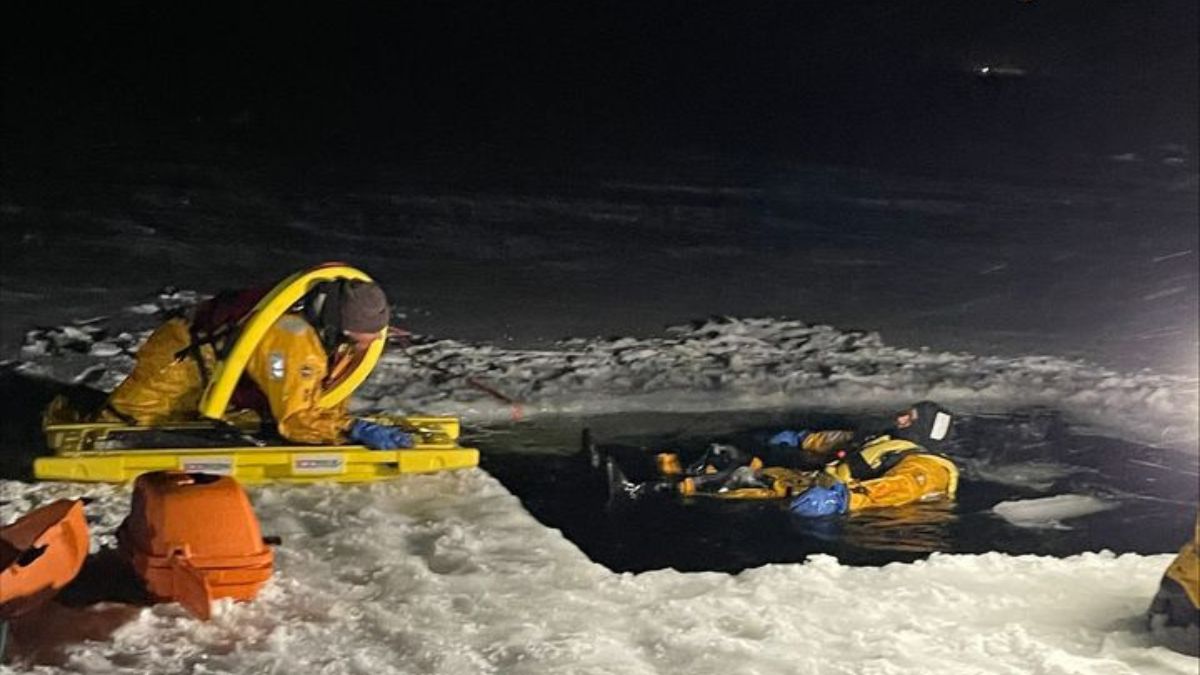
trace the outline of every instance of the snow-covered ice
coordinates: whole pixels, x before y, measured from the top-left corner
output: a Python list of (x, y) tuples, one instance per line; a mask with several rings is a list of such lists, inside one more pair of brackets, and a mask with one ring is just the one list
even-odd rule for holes
[[(20, 651), (40, 647), (49, 664), (33, 670), (45, 673), (673, 673), (1195, 673), (1197, 660), (1153, 645), (1142, 616), (1171, 556), (1093, 553), (1065, 558), (1002, 555), (935, 555), (925, 561), (874, 568), (847, 567), (824, 555), (802, 564), (771, 565), (734, 574), (663, 571), (619, 575), (589, 561), (575, 546), (528, 515), (514, 496), (483, 471), (475, 470), (362, 486), (262, 487), (250, 491), (266, 533), (281, 535), (276, 575), (255, 603), (221, 603), (212, 622), (198, 622), (174, 604), (118, 612), (111, 606), (56, 610), (56, 631), (38, 636), (16, 631)], [(3, 483), (4, 514), (63, 496), (90, 495), (96, 500), (86, 508), (98, 531), (110, 533), (128, 508), (128, 490), (116, 487)], [(26, 672), (20, 659), (0, 672)]]
[[(1195, 452), (1200, 424), (1200, 387), (1194, 377), (1149, 372), (1121, 373), (1082, 361), (1049, 356), (1004, 357), (900, 348), (887, 345), (878, 334), (786, 319), (717, 317), (669, 328), (660, 337), (578, 338), (563, 340), (546, 349), (520, 349), (450, 340), (428, 340), (386, 353), (372, 376), (357, 394), (358, 410), (456, 414), (478, 423), (506, 419), (518, 412), (487, 389), (520, 402), (520, 414), (620, 412), (642, 410), (675, 411), (744, 410), (787, 407), (832, 410), (885, 411), (919, 399), (933, 399), (963, 411), (1001, 412), (1045, 404), (1068, 413), (1071, 422), (1136, 441)], [(147, 333), (134, 338), (119, 325), (108, 330), (117, 336), (100, 338), (103, 327), (92, 322), (87, 333), (70, 326), (28, 333), (21, 370), (71, 380), (85, 369), (103, 365), (88, 381), (101, 388), (114, 387), (133, 367), (131, 355)], [(62, 359), (63, 351), (84, 354), (82, 358)]]
[[(1099, 551), (1068, 557), (938, 554), (917, 563), (853, 568), (821, 554), (802, 564), (771, 564), (732, 575), (659, 570), (637, 574), (613, 572), (589, 560), (576, 546), (532, 517), (514, 495), (481, 469), (363, 486), (269, 486), (250, 490), (266, 533), (280, 535), (276, 576), (253, 604), (222, 603), (211, 623), (197, 622), (177, 606), (60, 608), (15, 632), (18, 660), (2, 672), (20, 672), (34, 658), (37, 672), (186, 673), (670, 673), (1195, 673), (1197, 660), (1163, 648), (1146, 629), (1143, 615), (1172, 555), (1120, 555)], [(998, 410), (1046, 400), (1120, 435), (1143, 437), (1154, 424), (1184, 448), (1194, 435), (1195, 382), (1147, 373), (1120, 375), (1080, 362), (1044, 357), (1009, 359), (892, 348), (873, 334), (783, 320), (722, 318), (674, 328), (660, 338), (565, 341), (548, 350), (510, 349), (444, 340), (423, 342), (387, 356), (355, 404), (361, 409), (450, 411), (476, 420), (504, 418), (511, 410), (467, 382), (474, 376), (522, 400), (527, 414), (647, 410), (759, 409), (788, 402), (829, 409), (874, 410), (922, 396)], [(112, 532), (128, 508), (128, 490), (121, 487), (0, 481), (0, 521), (57, 498), (87, 495), (96, 548), (113, 544)], [(108, 354), (91, 347), (49, 352), (22, 363), (19, 369), (110, 385), (128, 372), (130, 353)], [(1048, 527), (1112, 506), (1091, 495), (1062, 495), (998, 504), (994, 513), (1021, 526)], [(1045, 486), (1078, 468), (1045, 460), (970, 469), (984, 474), (1009, 471), (1012, 481)]]

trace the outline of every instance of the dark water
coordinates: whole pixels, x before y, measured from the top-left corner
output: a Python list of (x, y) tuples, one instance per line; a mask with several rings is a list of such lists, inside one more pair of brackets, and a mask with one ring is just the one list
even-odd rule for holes
[[(648, 455), (667, 448), (695, 454), (713, 440), (731, 441), (745, 449), (763, 441), (771, 429), (852, 424), (863, 420), (834, 416), (775, 413), (682, 415), (649, 414), (551, 420), (492, 432), (476, 440), (484, 449), (483, 466), (519, 497), (527, 509), (545, 525), (559, 529), (593, 560), (619, 572), (661, 569), (734, 571), (769, 563), (800, 561), (817, 552), (835, 555), (843, 564), (876, 565), (923, 558), (934, 552), (1031, 554), (1061, 556), (1100, 550), (1149, 554), (1177, 551), (1191, 533), (1199, 500), (1196, 457), (1083, 433), (1066, 426), (1053, 410), (1033, 410), (1015, 415), (966, 417), (959, 426), (952, 455), (963, 471), (956, 504), (920, 505), (819, 520), (796, 519), (786, 511), (786, 501), (734, 501), (663, 498), (609, 509), (606, 485), (576, 453), (582, 426), (589, 425), (600, 443), (627, 455), (643, 447)], [(1016, 527), (991, 510), (1000, 502), (1051, 497), (1057, 495), (1089, 495), (1112, 505), (1110, 509), (1068, 519), (1054, 527)]]

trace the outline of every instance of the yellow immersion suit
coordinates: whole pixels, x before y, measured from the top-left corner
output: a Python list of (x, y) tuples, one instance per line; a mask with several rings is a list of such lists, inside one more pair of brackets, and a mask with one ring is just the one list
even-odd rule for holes
[(1159, 589), (1150, 609), (1151, 614), (1163, 614), (1167, 616), (1169, 625), (1187, 625), (1200, 623), (1200, 517), (1198, 517), (1192, 539), (1181, 548), (1179, 553), (1166, 570)]
[[(928, 452), (914, 442), (883, 436), (869, 440), (858, 453), (863, 461), (857, 465), (871, 477), (857, 474), (851, 461), (845, 458), (829, 466), (822, 472), (771, 466), (764, 468), (761, 460), (755, 457), (749, 465), (768, 485), (764, 487), (727, 487), (708, 494), (727, 499), (772, 499), (790, 497), (801, 493), (813, 484), (845, 483), (849, 493), (848, 511), (900, 506), (912, 503), (953, 500), (957, 490), (958, 471), (953, 462), (946, 457)], [(827, 457), (854, 439), (854, 431), (827, 430), (808, 433), (802, 441), (799, 449), (817, 458)], [(665, 477), (676, 475), (681, 471), (676, 454), (664, 453), (658, 456), (660, 473)], [(704, 478), (686, 477), (676, 485), (680, 494), (687, 496), (698, 494), (697, 483)]]
[(1184, 589), (1194, 606), (1200, 607), (1200, 518), (1198, 518), (1192, 540), (1181, 548), (1180, 553), (1167, 571), (1167, 576), (1176, 580)]
[[(352, 422), (344, 403), (334, 408), (319, 408), (318, 399), (329, 368), (329, 358), (314, 328), (298, 314), (285, 314), (272, 325), (247, 363), (243, 376), (250, 379), (264, 394), (280, 435), (292, 441), (302, 443), (333, 444), (345, 442), (345, 431)], [(197, 360), (189, 349), (192, 339), (185, 319), (171, 319), (158, 328), (137, 353), (134, 371), (112, 392), (101, 418), (110, 421), (131, 421), (148, 426), (196, 419), (205, 381)], [(201, 344), (199, 354), (207, 373), (212, 373), (217, 356), (211, 344)]]
[(881, 436), (868, 442), (860, 451), (862, 459), (870, 469), (878, 470), (890, 463), (878, 477), (856, 477), (850, 462), (843, 460), (826, 469), (827, 474), (846, 484), (849, 494), (848, 511), (852, 512), (874, 508), (892, 507), (921, 502), (953, 500), (957, 491), (958, 470), (952, 461), (940, 455), (929, 453), (910, 441)]

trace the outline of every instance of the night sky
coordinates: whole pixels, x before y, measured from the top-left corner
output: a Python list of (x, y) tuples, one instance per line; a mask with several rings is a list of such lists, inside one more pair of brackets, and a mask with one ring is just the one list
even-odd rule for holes
[[(220, 143), (256, 151), (401, 161), (421, 153), (489, 152), (527, 157), (703, 151), (884, 165), (916, 156), (973, 162), (977, 152), (1008, 145), (1062, 151), (1139, 143), (1197, 143), (1197, 4), (1193, 1), (1009, 0), (823, 3), (738, 0), (734, 2), (414, 2), (324, 7), (182, 6), (175, 3), (58, 3), (20, 12), (5, 24), (4, 142), (12, 158), (66, 155), (109, 143), (146, 149)], [(984, 80), (971, 72), (982, 64), (1012, 65), (1027, 71), (1021, 78)]]

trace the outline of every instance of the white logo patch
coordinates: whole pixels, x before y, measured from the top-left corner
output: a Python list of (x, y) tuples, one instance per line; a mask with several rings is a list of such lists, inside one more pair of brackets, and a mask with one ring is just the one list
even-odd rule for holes
[(285, 358), (283, 354), (278, 352), (271, 352), (268, 357), (269, 367), (269, 378), (276, 380), (283, 379), (285, 372)]
[(938, 412), (935, 417), (930, 436), (931, 440), (943, 440), (946, 436), (949, 430), (951, 420), (951, 416), (943, 412)]

